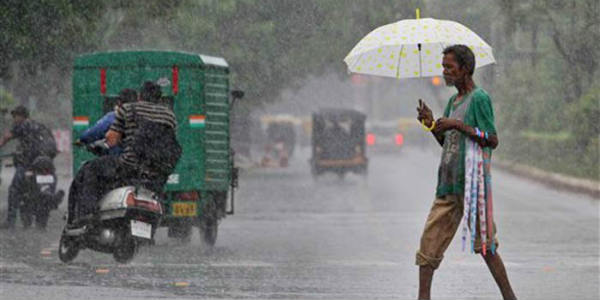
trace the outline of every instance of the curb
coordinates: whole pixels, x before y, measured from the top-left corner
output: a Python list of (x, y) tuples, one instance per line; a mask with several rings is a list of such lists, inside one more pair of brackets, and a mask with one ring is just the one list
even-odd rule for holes
[(528, 178), (556, 188), (563, 189), (579, 193), (587, 194), (600, 201), (600, 181), (578, 178), (550, 172), (518, 163), (495, 159), (494, 162), (494, 166), (496, 166), (504, 171)]

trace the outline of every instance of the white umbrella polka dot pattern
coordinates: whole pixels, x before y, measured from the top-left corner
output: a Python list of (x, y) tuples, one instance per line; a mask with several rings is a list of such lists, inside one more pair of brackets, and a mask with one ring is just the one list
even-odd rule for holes
[(482, 39), (466, 27), (456, 22), (426, 18), (404, 20), (377, 28), (361, 40), (352, 50), (344, 60), (348, 66), (349, 72), (399, 78), (425, 77), (442, 75), (442, 52), (445, 47), (456, 44), (463, 44), (467, 46), (474, 52), (476, 60), (476, 68), (495, 62), (492, 52), (492, 48)]

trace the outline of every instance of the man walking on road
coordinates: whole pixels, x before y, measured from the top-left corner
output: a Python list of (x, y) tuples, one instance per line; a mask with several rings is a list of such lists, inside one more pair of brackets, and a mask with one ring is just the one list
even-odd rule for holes
[[(418, 113), (418, 120), (424, 124), (443, 148), (438, 174), (438, 181), (435, 200), (429, 213), (421, 239), (420, 248), (416, 256), (416, 263), (419, 267), (419, 299), (430, 299), (431, 284), (434, 272), (439, 266), (443, 258), (443, 254), (449, 245), (457, 230), (463, 217), (463, 204), (465, 184), (465, 139), (471, 139), (481, 147), (490, 151), (496, 148), (498, 143), (491, 100), (486, 91), (476, 86), (472, 78), (475, 66), (474, 53), (465, 45), (453, 45), (443, 50), (443, 75), (447, 85), (456, 87), (459, 92), (450, 98), (442, 118), (434, 121), (432, 112), (423, 101), (419, 100)], [(504, 299), (516, 299), (509, 282), (504, 265), (498, 252), (484, 249), (493, 249), (498, 243), (495, 237), (495, 224), (484, 246), (478, 234), (474, 242), (474, 251), (481, 254), (500, 289)], [(475, 230), (479, 231), (479, 221)]]
[[(26, 174), (26, 169), (30, 167), (39, 156), (47, 156), (50, 160), (54, 158), (57, 152), (55, 141), (47, 127), (40, 123), (29, 118), (29, 110), (25, 107), (19, 104), (11, 113), (13, 120), (13, 126), (8, 130), (4, 134), (0, 139), (0, 147), (2, 147), (11, 140), (18, 139), (17, 153), (13, 159), (15, 167), (15, 174), (9, 187), (8, 202), (8, 211), (6, 221), (0, 225), (0, 229), (14, 229), (18, 211), (19, 210), (23, 195), (27, 193)], [(43, 147), (43, 145), (51, 145), (48, 147)]]

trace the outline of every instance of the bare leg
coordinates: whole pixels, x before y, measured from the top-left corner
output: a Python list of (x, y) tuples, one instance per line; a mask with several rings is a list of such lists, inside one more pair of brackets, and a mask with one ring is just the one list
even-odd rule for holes
[(432, 267), (428, 266), (420, 266), (419, 269), (419, 294), (418, 299), (421, 300), (429, 300), (430, 298), (431, 287), (434, 270)]
[(489, 269), (499, 288), (504, 299), (517, 299), (510, 285), (503, 261), (500, 256), (497, 252), (493, 256), (489, 251), (486, 256), (482, 255)]

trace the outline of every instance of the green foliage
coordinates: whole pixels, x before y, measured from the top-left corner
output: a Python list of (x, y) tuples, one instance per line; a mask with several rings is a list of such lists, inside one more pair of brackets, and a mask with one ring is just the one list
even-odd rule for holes
[[(240, 1), (216, 1), (212, 0), (196, 1), (187, 0), (179, 8), (173, 21), (175, 30), (170, 36), (171, 40), (182, 41), (180, 47), (185, 50), (222, 56), (226, 58), (232, 67), (235, 84), (246, 91), (248, 96), (245, 102), (251, 101), (256, 104), (273, 102), (281, 89), (292, 86), (312, 74), (321, 74), (332, 69), (344, 75), (345, 69), (342, 59), (360, 38), (375, 27), (406, 17), (412, 17), (418, 0), (402, 5), (396, 1), (348, 1), (342, 6), (338, 0), (314, 1), (273, 0), (265, 1), (250, 0)], [(375, 7), (386, 7), (376, 11)]]
[(492, 92), (493, 97), (500, 131), (531, 130), (544, 132), (549, 131), (561, 131), (568, 127), (569, 121), (566, 115), (566, 104), (561, 88), (551, 76), (555, 73), (546, 71), (547, 64), (540, 64), (535, 68), (524, 68), (518, 65), (511, 66), (504, 77), (499, 78), (495, 87)]
[(6, 90), (4, 88), (0, 87), (0, 111), (8, 110), (8, 109), (14, 105), (16, 101), (15, 100), (12, 94)]
[(600, 131), (600, 85), (597, 85), (589, 89), (587, 93), (580, 98), (577, 102), (570, 105), (569, 113), (570, 127), (575, 136), (577, 142), (585, 147), (593, 144), (593, 139), (596, 138), (596, 146)]
[(504, 160), (511, 161), (555, 172), (589, 179), (600, 180), (600, 176), (599, 172), (600, 158), (598, 136), (593, 137), (585, 147), (581, 147), (574, 137), (564, 138), (564, 135), (524, 134), (515, 134), (511, 135), (501, 136), (500, 144), (496, 155)]
[[(481, 84), (491, 92), (503, 146), (519, 148), (522, 142), (542, 139), (549, 144), (555, 132), (568, 132), (569, 138), (560, 142), (571, 148), (573, 168), (586, 165), (597, 167), (598, 128), (600, 87), (594, 84), (600, 62), (600, 13), (600, 3), (596, 0), (499, 0), (468, 1), (464, 0), (406, 0), (161, 0), (132, 1), (116, 0), (99, 1), (95, 0), (2, 0), (0, 4), (0, 83), (21, 102), (35, 104), (34, 115), (65, 126), (68, 122), (71, 63), (76, 55), (87, 52), (126, 49), (159, 49), (187, 51), (225, 57), (231, 66), (234, 87), (245, 90), (247, 96), (240, 104), (244, 111), (276, 101), (281, 89), (297, 86), (305, 78), (333, 72), (346, 77), (346, 67), (341, 60), (359, 40), (376, 27), (405, 18), (414, 18), (415, 8), (421, 8), (421, 16), (458, 21), (476, 32), (493, 46), (498, 65), (477, 70), (481, 77)], [(515, 160), (530, 158), (525, 151), (508, 151)], [(548, 156), (537, 156), (541, 164), (552, 164), (554, 157), (550, 152)], [(520, 131), (534, 132), (538, 135), (524, 134)]]
[(569, 140), (572, 136), (569, 132), (565, 131), (551, 132), (524, 131), (520, 132), (521, 137), (531, 140), (540, 140), (560, 142), (565, 142)]
[[(26, 72), (30, 74), (45, 70), (51, 65), (68, 62), (75, 53), (92, 48), (94, 42), (86, 38), (86, 34), (95, 29), (94, 18), (102, 7), (99, 1), (88, 0), (84, 1), (50, 0), (43, 1), (29, 0), (6, 0), (0, 2), (0, 28), (2, 28), (2, 35), (0, 35), (0, 50), (2, 54), (0, 58), (0, 77), (5, 78), (11, 76), (9, 69), (10, 64), (16, 61), (20, 63), (20, 72)], [(69, 64), (61, 65), (63, 70), (68, 69)]]
[(573, 0), (561, 1), (527, 0), (475, 1), (465, 8), (457, 9), (465, 2), (458, 0), (450, 0), (441, 2), (428, 0), (428, 9), (434, 17), (457, 20), (475, 31), (493, 46), (497, 64), (491, 72), (484, 70), (483, 83), (492, 94), (500, 138), (498, 153), (502, 158), (532, 165), (549, 170), (573, 175), (598, 179), (598, 150), (599, 89), (592, 84), (597, 77), (600, 58), (600, 31), (591, 29), (600, 27), (600, 3), (596, 0)]
[(10, 116), (8, 113), (13, 106), (16, 101), (15, 100), (11, 93), (5, 90), (4, 88), (0, 87), (0, 134), (3, 134), (5, 129), (8, 125), (10, 120), (9, 121)]

